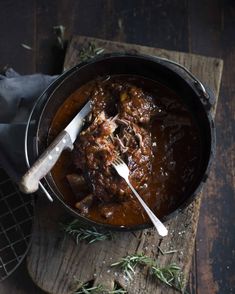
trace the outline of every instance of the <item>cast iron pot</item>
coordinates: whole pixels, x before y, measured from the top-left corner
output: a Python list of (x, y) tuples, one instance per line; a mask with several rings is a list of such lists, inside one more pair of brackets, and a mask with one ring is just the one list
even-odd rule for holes
[[(203, 185), (207, 178), (210, 164), (214, 154), (215, 146), (215, 130), (210, 111), (214, 100), (214, 96), (208, 88), (204, 87), (202, 83), (191, 74), (187, 69), (172, 61), (156, 57), (134, 54), (114, 53), (112, 54), (100, 55), (87, 62), (81, 63), (64, 73), (52, 84), (45, 91), (39, 98), (32, 111), (27, 126), (25, 141), (25, 151), (27, 166), (31, 166), (38, 156), (44, 151), (48, 144), (48, 132), (54, 116), (58, 109), (70, 94), (89, 81), (101, 76), (122, 74), (137, 75), (159, 82), (168, 87), (177, 93), (183, 98), (186, 105), (192, 113), (200, 131), (203, 152), (200, 164), (200, 171), (195, 182), (188, 193), (178, 205), (176, 209), (161, 219), (164, 221), (186, 207), (199, 193)], [(99, 224), (82, 216), (65, 202), (62, 195), (56, 186), (50, 173), (49, 174), (41, 181), (40, 190), (49, 196), (58, 199), (62, 206), (85, 225), (106, 228), (113, 230), (130, 230), (143, 229), (151, 226), (151, 223), (129, 227), (123, 227)]]

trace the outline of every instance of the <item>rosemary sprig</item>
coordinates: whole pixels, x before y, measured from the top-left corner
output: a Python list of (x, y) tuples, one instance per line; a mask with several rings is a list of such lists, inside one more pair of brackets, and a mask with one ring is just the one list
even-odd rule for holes
[(142, 254), (132, 254), (134, 255), (129, 255), (125, 257), (124, 257), (119, 261), (110, 265), (113, 267), (115, 266), (119, 266), (124, 272), (127, 277), (132, 280), (133, 273), (134, 275), (135, 273), (135, 267), (140, 264), (147, 265), (151, 265), (152, 263), (152, 259)]
[(102, 241), (110, 239), (114, 238), (113, 237), (112, 233), (109, 231), (103, 232), (105, 231), (96, 231), (98, 230), (94, 227), (90, 228), (92, 229), (82, 228), (80, 222), (76, 219), (66, 225), (62, 225), (63, 230), (69, 235), (71, 235), (75, 240), (77, 244), (81, 241), (85, 240), (88, 243), (93, 243), (98, 241)]
[(177, 265), (173, 263), (165, 267), (159, 267), (155, 261), (149, 257), (146, 256), (142, 254), (132, 254), (134, 255), (129, 255), (123, 258), (119, 261), (115, 263), (114, 263), (110, 266), (119, 266), (130, 279), (132, 279), (135, 272), (134, 270), (137, 265), (144, 265), (148, 266), (151, 270), (151, 273), (159, 280), (163, 283), (177, 290), (182, 293), (186, 293), (184, 289), (185, 287), (185, 280), (181, 271), (181, 268)]
[(116, 288), (116, 285), (114, 289), (114, 290), (108, 292), (108, 294), (125, 294), (128, 292), (125, 290), (120, 288)]
[(89, 287), (89, 283), (86, 283), (82, 285), (80, 289), (73, 293), (76, 294), (123, 294), (127, 293), (127, 291), (123, 289), (119, 288), (115, 285), (113, 290), (110, 291), (105, 289), (105, 287), (101, 284), (99, 284), (96, 286)]
[(151, 268), (152, 274), (158, 279), (162, 282), (180, 292), (181, 293), (186, 294), (185, 286), (185, 282), (186, 282), (180, 267), (175, 264), (168, 265), (170, 266), (160, 268), (160, 267), (155, 266)]
[(154, 276), (155, 276), (161, 281), (166, 284), (170, 286), (172, 286), (172, 283), (178, 275), (178, 274), (181, 269), (180, 267), (179, 267), (175, 264), (170, 264), (169, 266), (163, 267), (159, 268), (161, 267), (153, 266), (152, 268), (152, 272)]
[(173, 250), (163, 251), (159, 245), (158, 248), (161, 254), (164, 255), (176, 253), (179, 251), (177, 250)]
[(81, 61), (87, 61), (87, 60), (92, 58), (104, 52), (104, 49), (102, 48), (97, 48), (95, 44), (90, 42), (89, 42), (87, 46), (88, 47), (82, 47), (79, 52), (78, 54)]
[(86, 283), (82, 285), (79, 290), (75, 291), (74, 294), (95, 294), (102, 293), (102, 291), (104, 291), (103, 285), (100, 284), (96, 286), (89, 287), (89, 283)]

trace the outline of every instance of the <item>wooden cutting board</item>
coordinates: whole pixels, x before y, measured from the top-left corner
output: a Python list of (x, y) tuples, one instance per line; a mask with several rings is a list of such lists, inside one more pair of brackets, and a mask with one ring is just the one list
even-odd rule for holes
[[(72, 293), (77, 289), (78, 281), (85, 282), (93, 280), (95, 284), (102, 284), (109, 289), (113, 289), (114, 283), (118, 283), (131, 294), (176, 293), (170, 288), (165, 286), (153, 279), (147, 269), (137, 269), (133, 281), (128, 281), (122, 273), (116, 269), (110, 268), (110, 264), (129, 254), (140, 252), (157, 259), (158, 264), (163, 266), (173, 262), (181, 265), (184, 273), (187, 278), (190, 269), (202, 196), (202, 192), (197, 199), (187, 208), (166, 223), (170, 231), (170, 235), (161, 240), (154, 229), (150, 229), (134, 233), (116, 233), (113, 241), (104, 241), (91, 244), (81, 243), (77, 245), (70, 237), (66, 237), (60, 230), (59, 222), (66, 212), (55, 203), (49, 203), (42, 199), (38, 202), (32, 240), (32, 245), (27, 258), (27, 264), (29, 273), (35, 283), (46, 292), (56, 294), (67, 294)], [(72, 40), (67, 51), (64, 68), (68, 69), (79, 62), (79, 49), (91, 42), (105, 49), (105, 52), (120, 51), (137, 52), (169, 58), (185, 66), (203, 82), (215, 92), (216, 100), (213, 110), (213, 116), (215, 114), (220, 85), (223, 64), (222, 60), (180, 52), (176, 52), (136, 45), (120, 43), (79, 36), (75, 36)], [(159, 251), (158, 246), (165, 251), (173, 249), (178, 250), (175, 254), (162, 255)], [(206, 201), (207, 195), (203, 196), (203, 201)]]

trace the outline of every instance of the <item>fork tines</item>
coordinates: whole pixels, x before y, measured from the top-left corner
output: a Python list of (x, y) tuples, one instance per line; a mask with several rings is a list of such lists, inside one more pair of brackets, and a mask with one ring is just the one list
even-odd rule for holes
[(113, 160), (112, 165), (116, 165), (123, 164), (124, 163), (122, 159), (119, 157), (117, 157)]

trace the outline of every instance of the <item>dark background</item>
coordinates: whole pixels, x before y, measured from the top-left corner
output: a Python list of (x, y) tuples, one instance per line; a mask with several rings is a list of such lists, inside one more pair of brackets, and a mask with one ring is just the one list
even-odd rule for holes
[[(7, 0), (0, 0), (0, 69), (7, 65), (12, 67), (22, 74), (38, 72), (53, 74), (60, 71), (63, 59), (62, 52), (56, 48), (56, 38), (52, 28), (56, 25), (64, 25), (66, 29), (66, 38), (70, 39), (73, 34), (79, 34), (113, 40), (146, 45), (173, 50), (188, 52), (221, 58), (225, 61), (221, 89), (216, 118), (217, 132), (217, 156), (211, 174), (204, 191), (197, 237), (190, 282), (191, 293), (211, 294), (216, 293), (222, 294), (235, 293), (235, 206), (234, 187), (235, 177), (234, 173), (235, 155), (234, 141), (235, 129), (235, 1), (201, 0), (145, 0), (102, 0), (60, 0), (49, 1), (29, 0), (25, 1)], [(0, 285), (0, 293), (26, 294), (31, 293), (42, 293), (31, 281), (26, 272), (24, 263), (13, 276)], [(22, 47), (22, 43), (32, 46), (32, 50), (28, 50)]]

